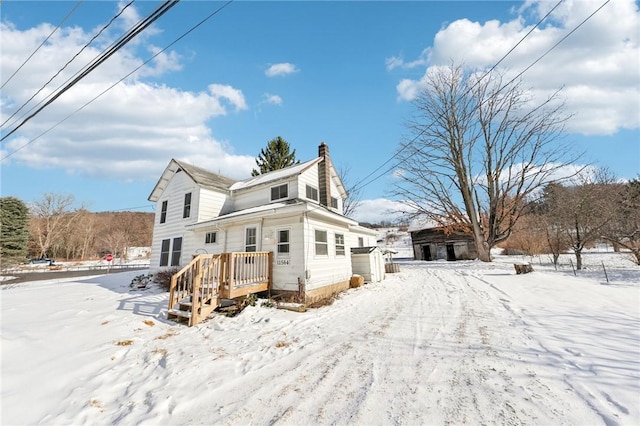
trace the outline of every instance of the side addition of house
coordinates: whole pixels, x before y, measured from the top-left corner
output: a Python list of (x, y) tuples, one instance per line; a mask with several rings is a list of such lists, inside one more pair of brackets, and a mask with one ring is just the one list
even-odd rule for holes
[[(293, 294), (301, 296), (303, 302), (310, 303), (328, 297), (349, 287), (352, 272), (351, 248), (376, 245), (376, 232), (360, 226), (342, 214), (343, 201), (348, 194), (330, 159), (327, 144), (321, 143), (318, 157), (306, 162), (244, 180), (236, 181), (175, 159), (170, 161), (148, 199), (156, 204), (156, 211), (151, 260), (151, 272), (169, 268), (184, 267), (198, 255), (269, 252), (270, 286), (272, 293)], [(252, 262), (245, 254), (243, 264)]]

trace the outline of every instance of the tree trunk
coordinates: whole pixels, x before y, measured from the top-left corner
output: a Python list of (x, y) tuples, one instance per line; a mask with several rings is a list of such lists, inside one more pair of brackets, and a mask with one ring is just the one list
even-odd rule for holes
[(575, 252), (576, 260), (576, 269), (578, 270), (582, 270), (582, 262), (581, 249), (580, 249), (573, 251)]
[(552, 254), (553, 258), (553, 262), (556, 267), (558, 265), (558, 261), (559, 259), (560, 253), (553, 252), (555, 253)]

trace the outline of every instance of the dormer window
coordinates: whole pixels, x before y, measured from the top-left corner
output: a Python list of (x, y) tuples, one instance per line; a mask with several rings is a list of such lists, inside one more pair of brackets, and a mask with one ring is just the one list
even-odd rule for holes
[(279, 186), (273, 187), (271, 189), (271, 201), (275, 201), (278, 200), (288, 198), (288, 184), (284, 184)]
[(309, 185), (306, 185), (306, 198), (311, 200), (318, 201), (318, 189)]

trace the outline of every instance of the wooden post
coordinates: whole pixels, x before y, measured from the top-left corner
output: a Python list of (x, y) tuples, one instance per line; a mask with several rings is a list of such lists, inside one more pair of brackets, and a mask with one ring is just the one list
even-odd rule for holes
[(196, 325), (200, 321), (199, 314), (199, 310), (201, 301), (200, 298), (200, 294), (202, 275), (201, 276), (202, 266), (202, 258), (200, 257), (194, 266), (192, 270), (192, 276), (193, 284), (192, 282), (191, 303), (191, 313), (190, 326)]

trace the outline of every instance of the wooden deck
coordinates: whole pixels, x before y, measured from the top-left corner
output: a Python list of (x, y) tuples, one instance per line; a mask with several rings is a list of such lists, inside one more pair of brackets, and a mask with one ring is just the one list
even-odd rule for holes
[(172, 277), (170, 289), (168, 319), (184, 320), (191, 326), (198, 324), (220, 305), (222, 299), (232, 299), (268, 290), (271, 286), (273, 252), (233, 252), (218, 254), (199, 254), (187, 265)]

